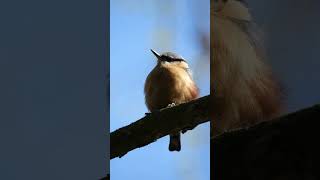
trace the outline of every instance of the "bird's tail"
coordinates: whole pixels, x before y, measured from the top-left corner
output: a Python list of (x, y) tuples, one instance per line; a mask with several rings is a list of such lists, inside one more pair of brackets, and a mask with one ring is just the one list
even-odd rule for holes
[(180, 132), (174, 134), (170, 134), (170, 140), (169, 147), (169, 151), (180, 151), (181, 149), (180, 134)]

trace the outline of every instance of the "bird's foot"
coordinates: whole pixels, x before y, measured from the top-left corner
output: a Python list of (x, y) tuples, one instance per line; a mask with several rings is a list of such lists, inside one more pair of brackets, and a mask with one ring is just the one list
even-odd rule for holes
[(169, 104), (168, 104), (167, 108), (169, 108), (173, 107), (177, 105), (174, 101), (173, 103)]

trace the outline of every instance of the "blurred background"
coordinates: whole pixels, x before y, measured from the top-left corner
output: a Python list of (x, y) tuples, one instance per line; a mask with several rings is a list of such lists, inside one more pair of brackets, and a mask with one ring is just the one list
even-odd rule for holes
[[(144, 82), (148, 74), (156, 64), (156, 60), (154, 56), (150, 51), (151, 48), (160, 53), (170, 51), (180, 54), (187, 60), (193, 73), (194, 78), (200, 89), (201, 96), (208, 95), (210, 91), (209, 78), (210, 73), (209, 64), (210, 0), (204, 0), (197, 1), (187, 0), (142, 0), (138, 1), (124, 0), (111, 0), (110, 5), (110, 94), (110, 132), (127, 125), (141, 118), (148, 111), (145, 105), (144, 98)], [(169, 136), (164, 137), (149, 145), (132, 151), (121, 158), (117, 158), (110, 161), (111, 180), (135, 179), (148, 180), (152, 179), (157, 180), (176, 180), (180, 179), (189, 180), (207, 180), (210, 176), (210, 148), (209, 133), (210, 135), (209, 123), (205, 123), (192, 130), (182, 135), (182, 149), (179, 153), (175, 152), (168, 152)]]
[[(107, 61), (109, 49), (107, 45), (110, 41), (111, 79), (111, 131), (128, 124), (142, 117), (147, 110), (144, 104), (143, 87), (144, 80), (155, 64), (155, 60), (149, 49), (153, 48), (159, 52), (172, 51), (179, 53), (189, 61), (202, 95), (209, 94), (208, 44), (209, 28), (209, 1), (175, 0), (149, 1), (111, 0), (111, 41), (108, 40), (108, 10), (107, 1), (62, 0), (50, 1), (31, 0), (27, 1), (19, 0), (15, 1), (3, 0), (0, 4), (0, 83), (0, 140), (1, 144), (0, 155), (0, 179), (54, 179), (97, 179), (104, 176), (109, 167), (107, 158), (108, 146), (108, 82), (106, 78), (109, 69)], [(320, 73), (319, 69), (320, 29), (320, 2), (316, 0), (262, 0), (258, 1), (247, 0), (256, 21), (264, 33), (269, 62), (277, 76), (283, 83), (287, 91), (288, 111), (294, 111), (320, 102)], [(178, 153), (168, 153), (168, 136), (146, 147), (132, 151), (122, 158), (111, 160), (111, 179), (159, 179), (163, 180), (180, 179), (209, 179), (209, 125), (204, 124), (182, 136), (182, 151)]]
[(0, 5), (0, 84), (0, 180), (7, 180), (71, 180), (94, 180), (105, 176), (108, 167), (108, 110), (108, 82), (106, 77), (109, 70), (108, 64), (109, 22), (107, 1), (67, 0), (46, 1), (36, 0), (25, 1), (21, 0), (1, 0)]
[(320, 102), (320, 54), (320, 25), (319, 21), (320, 15), (320, 1), (314, 0), (300, 1), (302, 0), (262, 0), (258, 1), (252, 0), (247, 0), (256, 22), (264, 34), (265, 44), (268, 57), (267, 58), (278, 78), (281, 80), (286, 92), (286, 99), (287, 111), (290, 112), (303, 108), (311, 106)]

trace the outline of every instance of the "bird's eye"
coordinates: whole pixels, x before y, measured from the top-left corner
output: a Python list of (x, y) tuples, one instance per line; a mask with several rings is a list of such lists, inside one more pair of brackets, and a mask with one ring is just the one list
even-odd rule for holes
[(171, 62), (181, 62), (185, 60), (178, 58), (177, 58), (167, 58), (166, 61)]
[(175, 60), (169, 57), (166, 57), (166, 61), (169, 62), (173, 62)]

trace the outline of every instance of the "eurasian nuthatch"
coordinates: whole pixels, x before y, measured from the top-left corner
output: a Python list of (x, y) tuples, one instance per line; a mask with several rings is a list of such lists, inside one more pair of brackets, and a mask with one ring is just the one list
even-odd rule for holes
[(282, 90), (271, 72), (270, 68), (264, 63), (264, 55), (260, 43), (259, 37), (254, 25), (251, 15), (246, 4), (241, 0), (213, 0), (211, 11), (211, 42), (212, 46), (211, 55), (211, 84), (212, 90), (211, 95), (213, 99), (220, 99), (219, 109), (212, 109), (213, 115), (212, 122), (213, 126), (212, 133), (216, 135), (232, 129), (247, 127), (262, 121), (268, 120), (278, 115), (282, 110)]
[[(198, 89), (195, 83), (192, 78), (189, 68), (188, 64), (185, 59), (175, 53), (167, 52), (160, 55), (152, 49), (151, 51), (156, 57), (157, 63), (153, 70), (151, 71), (146, 80), (144, 89), (146, 106), (151, 112), (157, 110), (164, 108), (171, 104), (178, 104), (187, 102), (197, 98), (198, 96)], [(170, 135), (169, 151), (181, 151), (180, 132), (176, 132)]]

